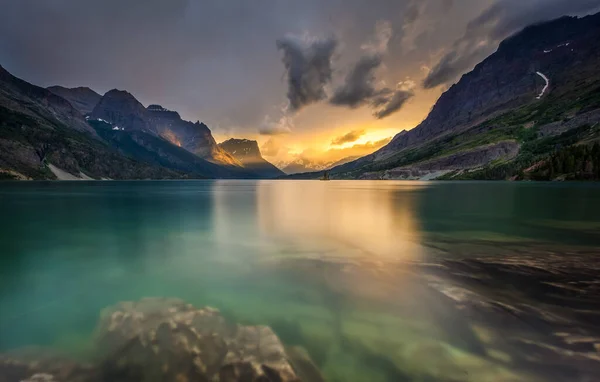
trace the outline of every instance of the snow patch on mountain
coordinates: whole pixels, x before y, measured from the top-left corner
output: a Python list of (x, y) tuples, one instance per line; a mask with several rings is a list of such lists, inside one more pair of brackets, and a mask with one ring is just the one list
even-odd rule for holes
[(548, 88), (550, 83), (548, 77), (546, 76), (542, 73), (538, 71), (535, 73), (542, 78), (546, 83), (541, 92), (537, 97), (538, 100), (542, 98), (543, 94), (544, 95)]

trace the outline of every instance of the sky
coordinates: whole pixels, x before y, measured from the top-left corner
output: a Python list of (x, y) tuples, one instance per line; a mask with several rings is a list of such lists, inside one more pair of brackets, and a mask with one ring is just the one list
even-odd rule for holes
[(298, 158), (334, 161), (350, 156), (366, 155), (387, 143), (397, 132), (414, 127), (425, 118), (440, 94), (496, 49), (500, 41), (528, 25), (566, 15), (582, 15), (598, 11), (599, 0), (180, 0), (0, 0), (0, 64), (15, 75), (40, 86), (62, 85), (68, 87), (87, 86), (102, 94), (113, 88), (130, 91), (145, 105), (156, 103), (180, 112), (184, 119), (206, 122), (218, 142), (232, 137), (258, 140), (265, 158), (279, 164)]

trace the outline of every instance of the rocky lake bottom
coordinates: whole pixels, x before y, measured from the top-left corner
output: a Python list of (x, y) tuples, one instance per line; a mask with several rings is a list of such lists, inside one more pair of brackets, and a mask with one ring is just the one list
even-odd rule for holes
[(2, 240), (6, 256), (2, 257), (0, 300), (0, 381), (345, 381), (593, 381), (600, 367), (600, 225), (597, 220), (600, 194), (597, 186), (521, 185), (478, 183), (354, 182), (127, 182), (123, 183), (0, 184), (0, 213), (14, 218), (2, 220)]

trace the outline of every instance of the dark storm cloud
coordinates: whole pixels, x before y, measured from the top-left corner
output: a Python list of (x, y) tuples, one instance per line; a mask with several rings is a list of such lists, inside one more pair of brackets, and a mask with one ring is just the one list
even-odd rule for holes
[(401, 89), (397, 89), (392, 95), (389, 99), (383, 106), (381, 109), (377, 110), (374, 114), (378, 119), (382, 119), (400, 110), (404, 106), (407, 101), (415, 95), (413, 90)]
[(444, 55), (432, 69), (423, 82), (423, 88), (431, 88), (452, 82), (460, 75), (467, 71), (494, 51), (502, 40), (529, 25), (553, 19), (566, 15), (579, 15), (591, 12), (600, 8), (599, 0), (579, 0), (575, 1), (563, 0), (500, 0), (489, 7), (467, 24), (465, 34), (455, 42), (451, 50)]
[[(394, 85), (401, 78), (421, 76), (420, 67), (443, 47), (452, 47), (456, 53), (446, 58), (444, 67), (433, 73), (429, 86), (450, 81), (493, 50), (499, 39), (532, 21), (579, 9), (583, 12), (596, 0), (529, 0), (525, 1), (463, 0), (305, 0), (299, 1), (265, 0), (0, 0), (0, 64), (14, 74), (38, 85), (88, 86), (100, 92), (115, 88), (128, 90), (144, 104), (157, 103), (180, 112), (184, 118), (204, 121), (218, 132), (278, 134), (319, 128), (320, 115), (304, 114), (295, 121), (300, 126), (292, 127), (293, 113), (284, 116), (276, 105), (289, 98), (289, 110), (295, 111), (315, 101), (326, 102), (327, 95), (345, 86), (347, 97), (356, 88), (357, 95), (347, 108), (367, 97), (362, 106), (371, 108), (378, 118), (396, 110), (403, 98)], [(478, 51), (463, 46), (477, 39), (463, 37), (464, 44), (451, 45), (466, 30), (467, 22), (494, 3), (501, 3), (499, 10), (471, 23), (471, 35), (480, 34), (490, 41)], [(376, 80), (369, 85), (370, 77), (366, 75), (352, 87), (343, 79), (357, 80), (348, 74), (366, 57), (379, 53), (383, 63), (373, 70)], [(277, 50), (274, 42), (286, 35), (306, 36), (336, 36), (340, 44), (332, 40), (282, 39)], [(285, 68), (281, 63), (282, 55), (288, 64), (285, 81), (280, 80)], [(373, 34), (373, 27), (383, 20), (379, 28)], [(376, 51), (386, 44), (386, 51)]]
[(375, 88), (375, 71), (382, 65), (382, 57), (378, 54), (362, 56), (347, 75), (344, 82), (340, 87), (336, 89), (329, 102), (335, 105), (356, 108), (369, 102), (379, 93)]
[(407, 101), (415, 95), (413, 89), (404, 87), (400, 89), (394, 90), (385, 87), (380, 89), (376, 89), (375, 84), (375, 71), (382, 63), (380, 55), (362, 57), (346, 78), (344, 84), (336, 90), (333, 96), (330, 100), (330, 103), (337, 106), (347, 106), (351, 108), (355, 108), (366, 105), (374, 109), (373, 115), (378, 119), (382, 119), (391, 115), (401, 109)]
[[(388, 43), (394, 35), (390, 21), (381, 21), (377, 23), (373, 40), (362, 46), (364, 53), (352, 67), (346, 76), (343, 83), (335, 90), (333, 96), (329, 99), (330, 104), (337, 106), (346, 106), (350, 108), (356, 108), (366, 105), (374, 110), (373, 115), (380, 120), (400, 110), (407, 100), (414, 96), (412, 89), (401, 89), (393, 90), (386, 87), (377, 86), (376, 79), (377, 70), (383, 65), (383, 60), (388, 51)], [(414, 19), (418, 18), (420, 12), (414, 1), (409, 6), (408, 13), (404, 18)], [(411, 9), (412, 5), (416, 5), (413, 12)]]
[(277, 41), (277, 48), (284, 53), (282, 60), (286, 69), (288, 89), (287, 96), (290, 103), (290, 111), (297, 111), (307, 105), (326, 99), (325, 86), (332, 80), (332, 71), (331, 62), (337, 43), (335, 39), (331, 38), (306, 41), (297, 37), (289, 36)]
[(355, 130), (341, 136), (337, 137), (332, 140), (331, 145), (339, 146), (345, 143), (354, 142), (364, 135), (365, 135), (366, 131), (364, 130)]
[(282, 102), (279, 54), (273, 47), (275, 39), (288, 33), (300, 33), (314, 28), (322, 36), (327, 25), (327, 12), (317, 12), (322, 6), (315, 0), (298, 2), (230, 0), (226, 1), (162, 0), (56, 0), (49, 1), (28, 0), (0, 0), (0, 63), (16, 75), (38, 85), (88, 86), (101, 93), (112, 88), (127, 89), (144, 104), (157, 103), (179, 111), (186, 119), (200, 119), (212, 126), (255, 131), (272, 105)]
[(416, 0), (411, 0), (408, 4), (406, 9), (404, 13), (403, 22), (403, 28), (413, 23), (421, 16), (422, 12), (422, 8), (423, 2)]

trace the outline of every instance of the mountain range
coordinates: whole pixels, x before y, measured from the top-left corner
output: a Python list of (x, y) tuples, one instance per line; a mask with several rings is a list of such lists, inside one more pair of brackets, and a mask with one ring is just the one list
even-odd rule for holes
[[(600, 42), (600, 14), (580, 18), (566, 17), (529, 27), (502, 42), (497, 51), (464, 76), (441, 96), (426, 119), (412, 130), (399, 132), (390, 143), (372, 154), (332, 169), (330, 177), (341, 179), (572, 179), (599, 179), (600, 157)], [(308, 173), (292, 176), (296, 178), (317, 178), (320, 173)]]
[(582, 18), (566, 17), (529, 27), (503, 41), (495, 52), (443, 93), (425, 120), (412, 130), (399, 132), (387, 145), (370, 155), (343, 163), (314, 164), (302, 159), (286, 164), (282, 171), (262, 158), (257, 142), (234, 138), (217, 145), (208, 126), (183, 120), (178, 113), (158, 105), (143, 106), (130, 92), (115, 89), (101, 95), (88, 88), (39, 87), (15, 77), (0, 66), (0, 178), (19, 179), (129, 179), (196, 178), (268, 178), (285, 177), (284, 173), (320, 170), (292, 175), (288, 178), (315, 179), (329, 167), (331, 179), (494, 179), (531, 180), (600, 179), (600, 13)]
[(0, 66), (0, 179), (130, 179), (225, 178), (268, 178), (284, 175), (262, 158), (258, 145), (254, 141), (253, 162), (247, 158), (240, 160), (217, 144), (210, 130), (205, 124), (198, 122), (194, 123), (183, 120), (177, 112), (166, 109), (159, 105), (151, 105), (146, 108), (131, 94), (125, 91), (113, 90), (101, 95), (86, 87), (70, 88), (55, 86), (46, 89), (33, 85), (14, 76)]

